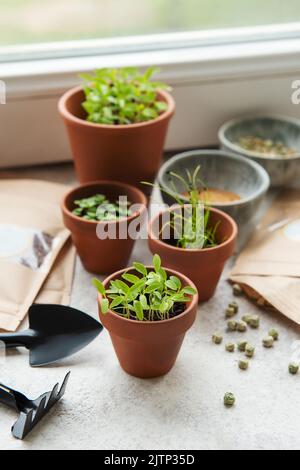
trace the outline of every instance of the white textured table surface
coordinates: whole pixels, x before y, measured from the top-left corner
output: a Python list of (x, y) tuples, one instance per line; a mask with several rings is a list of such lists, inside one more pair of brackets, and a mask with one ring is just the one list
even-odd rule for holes
[[(292, 343), (299, 338), (299, 329), (279, 315), (260, 312), (244, 298), (238, 300), (243, 314), (249, 311), (260, 313), (262, 321), (260, 330), (250, 332), (246, 335), (235, 333), (226, 336), (234, 341), (245, 337), (256, 345), (257, 351), (248, 372), (238, 370), (237, 361), (241, 353), (230, 354), (224, 351), (224, 346), (214, 346), (211, 341), (211, 335), (216, 330), (224, 331), (225, 325), (223, 310), (232, 298), (231, 287), (226, 283), (226, 272), (214, 298), (200, 307), (196, 323), (187, 335), (175, 367), (166, 377), (153, 380), (140, 380), (129, 376), (120, 369), (107, 333), (103, 332), (98, 339), (84, 350), (61, 364), (46, 368), (32, 369), (28, 366), (28, 353), (20, 351), (11, 353), (0, 365), (0, 381), (18, 389), (34, 397), (53, 386), (56, 381), (61, 381), (66, 371), (71, 370), (70, 382), (64, 399), (23, 443), (11, 438), (10, 429), (17, 416), (13, 412), (1, 405), (0, 449), (163, 449), (300, 449), (300, 375), (295, 377), (288, 374), (287, 367), (293, 353)], [(95, 291), (90, 282), (91, 276), (82, 269), (81, 264), (77, 262), (72, 301), (73, 306), (97, 317), (97, 308)], [(11, 176), (18, 175), (71, 183), (73, 179), (72, 169), (68, 166), (57, 168), (13, 172)], [(273, 350), (262, 349), (261, 339), (272, 325), (280, 330), (280, 339)], [(145, 242), (137, 242), (132, 258), (148, 263), (152, 259)], [(236, 395), (237, 403), (233, 409), (224, 409), (222, 398), (226, 391), (231, 391)]]

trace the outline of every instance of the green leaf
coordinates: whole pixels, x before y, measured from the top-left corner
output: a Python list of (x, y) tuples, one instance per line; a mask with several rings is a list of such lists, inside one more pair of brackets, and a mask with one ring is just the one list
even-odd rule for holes
[(144, 295), (140, 295), (139, 299), (142, 306), (144, 310), (148, 310), (149, 309), (148, 300), (147, 302), (147, 297)]
[(138, 319), (138, 320), (143, 321), (144, 317), (144, 313), (143, 308), (141, 302), (137, 301), (135, 301), (134, 304), (134, 308), (136, 315)]
[(122, 278), (127, 281), (133, 284), (134, 284), (140, 281), (140, 277), (139, 279), (137, 276), (130, 274), (125, 273), (125, 274), (122, 275)]
[(127, 284), (120, 280), (115, 280), (110, 283), (120, 291), (125, 294), (127, 294), (129, 291), (129, 286)]
[(174, 282), (174, 281), (170, 279), (166, 281), (165, 284), (168, 288), (174, 291), (177, 291), (178, 289), (176, 282)]
[(161, 259), (159, 255), (157, 254), (155, 254), (153, 258), (153, 265), (156, 272), (157, 273), (158, 273), (161, 267)]
[(102, 282), (96, 278), (93, 278), (92, 281), (92, 283), (96, 288), (101, 295), (105, 297), (106, 295), (106, 291), (104, 286)]
[(112, 302), (110, 306), (111, 309), (113, 309), (118, 306), (122, 304), (124, 302), (124, 298), (120, 296), (118, 297), (116, 297)]
[(108, 299), (102, 299), (100, 303), (101, 309), (102, 314), (106, 314), (109, 310), (109, 303)]
[(138, 272), (144, 275), (145, 276), (147, 276), (147, 272), (148, 273), (146, 268), (143, 264), (138, 262), (134, 262), (133, 265), (137, 272)]
[(180, 280), (179, 278), (175, 276), (171, 276), (170, 279), (174, 284), (176, 284), (178, 290), (181, 289), (181, 285), (182, 285)]
[(183, 288), (181, 292), (184, 294), (191, 295), (192, 295), (192, 296), (197, 294), (197, 291), (193, 288), (189, 286), (187, 286)]

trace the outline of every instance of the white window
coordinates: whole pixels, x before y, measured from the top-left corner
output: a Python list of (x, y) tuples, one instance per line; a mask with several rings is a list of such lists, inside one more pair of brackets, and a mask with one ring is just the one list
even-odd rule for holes
[(0, 166), (63, 160), (70, 158), (70, 152), (56, 108), (57, 100), (64, 90), (78, 83), (78, 73), (99, 67), (133, 65), (141, 66), (158, 65), (161, 69), (161, 78), (173, 86), (178, 110), (172, 124), (167, 144), (168, 149), (174, 149), (217, 144), (217, 128), (224, 120), (242, 114), (257, 112), (271, 112), (299, 116), (300, 107), (291, 103), (292, 82), (300, 78), (300, 13), (299, 0), (157, 0), (0, 0), (0, 79), (6, 90), (6, 105), (0, 105)]

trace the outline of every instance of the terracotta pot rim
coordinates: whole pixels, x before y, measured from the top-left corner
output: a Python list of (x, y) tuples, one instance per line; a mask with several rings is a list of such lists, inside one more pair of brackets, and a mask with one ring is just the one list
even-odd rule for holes
[[(179, 315), (170, 319), (162, 320), (153, 322), (151, 321), (144, 321), (140, 322), (136, 320), (127, 319), (122, 317), (111, 310), (105, 315), (112, 315), (116, 318), (129, 324), (140, 325), (141, 327), (144, 325), (152, 325), (153, 327), (158, 326), (162, 324), (170, 323), (178, 320), (189, 314), (195, 307), (198, 308), (198, 291), (195, 285), (188, 277), (181, 273), (177, 271), (168, 268), (164, 268), (168, 274), (176, 276), (185, 282), (196, 290), (197, 294), (193, 296), (191, 301), (186, 309)], [(105, 286), (111, 281), (125, 273), (132, 271), (134, 271), (134, 267), (130, 267), (118, 271), (106, 278), (103, 282)], [(102, 297), (100, 293), (98, 295), (98, 303)], [(155, 269), (149, 265), (145, 267), (148, 269)]]
[(175, 110), (175, 101), (171, 94), (164, 90), (158, 90), (158, 94), (162, 96), (166, 101), (168, 105), (168, 109), (156, 118), (149, 121), (138, 123), (131, 124), (111, 125), (93, 123), (77, 117), (68, 111), (66, 106), (66, 102), (74, 95), (80, 91), (83, 91), (83, 87), (81, 85), (73, 88), (67, 91), (60, 99), (58, 104), (58, 108), (60, 113), (64, 118), (69, 120), (77, 124), (91, 128), (97, 128), (108, 129), (112, 131), (123, 129), (131, 129), (145, 127), (156, 123), (166, 119), (173, 115)]
[[(124, 183), (116, 181), (101, 180), (96, 181), (84, 184), (79, 185), (72, 189), (67, 192), (63, 199), (61, 203), (61, 208), (64, 214), (78, 223), (88, 226), (98, 226), (99, 224), (103, 224), (107, 225), (116, 224), (126, 221), (130, 222), (137, 218), (143, 212), (147, 206), (147, 199), (143, 192), (134, 186)], [(81, 217), (77, 216), (71, 212), (68, 208), (66, 204), (67, 199), (76, 191), (80, 189), (86, 189), (90, 187), (97, 185), (108, 185), (111, 187), (121, 188), (130, 190), (134, 190), (140, 197), (142, 206), (137, 212), (130, 216), (121, 218), (121, 219), (109, 221), (92, 221), (86, 220)]]
[[(172, 251), (180, 252), (195, 253), (206, 253), (213, 252), (221, 250), (232, 243), (236, 238), (238, 234), (238, 228), (236, 223), (233, 218), (226, 213), (219, 209), (214, 208), (210, 208), (210, 211), (218, 214), (229, 222), (232, 228), (232, 232), (229, 238), (224, 242), (220, 244), (215, 247), (199, 249), (189, 249), (181, 248), (170, 245), (159, 239), (155, 235), (153, 229), (154, 224), (161, 215), (167, 212), (171, 212), (171, 208), (162, 211), (158, 214), (149, 222), (148, 227), (148, 238), (152, 240), (161, 246), (166, 247)], [(171, 207), (182, 207), (179, 205), (175, 205)]]

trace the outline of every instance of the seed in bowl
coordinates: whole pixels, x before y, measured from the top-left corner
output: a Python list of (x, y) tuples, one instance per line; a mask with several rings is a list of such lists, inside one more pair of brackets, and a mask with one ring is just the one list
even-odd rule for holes
[(288, 147), (283, 144), (283, 142), (278, 141), (274, 141), (270, 139), (264, 139), (259, 137), (253, 136), (246, 136), (244, 137), (240, 137), (236, 144), (242, 148), (248, 151), (259, 153), (263, 155), (272, 157), (276, 156), (287, 157), (291, 157), (297, 154), (297, 150), (291, 147)]

